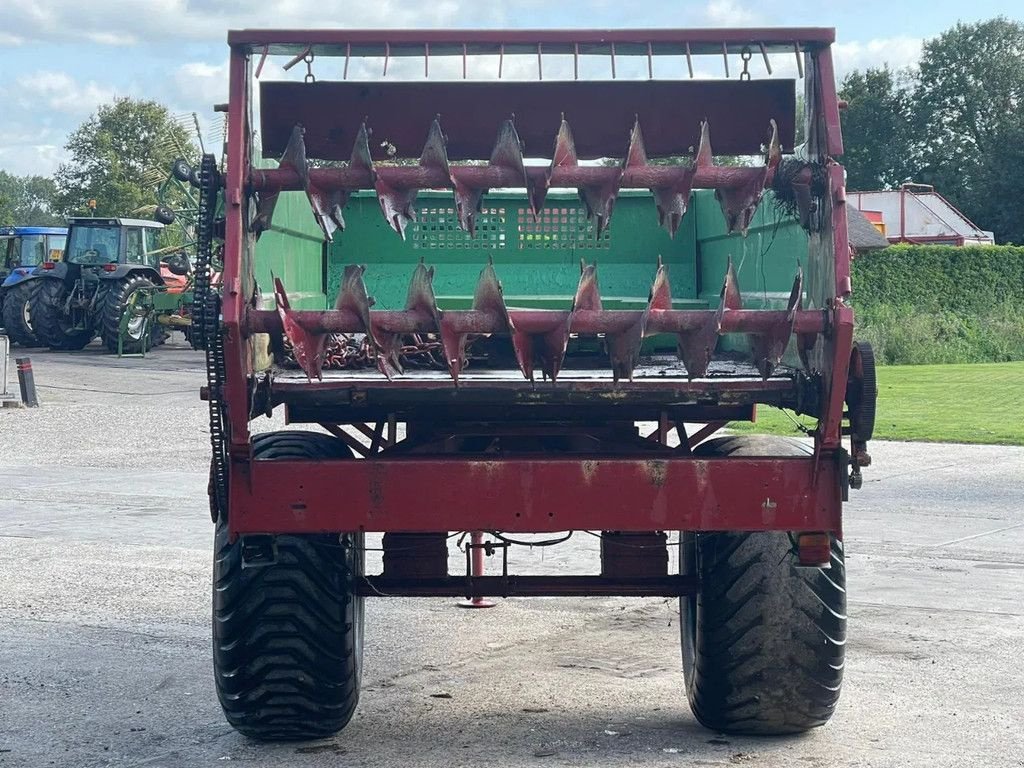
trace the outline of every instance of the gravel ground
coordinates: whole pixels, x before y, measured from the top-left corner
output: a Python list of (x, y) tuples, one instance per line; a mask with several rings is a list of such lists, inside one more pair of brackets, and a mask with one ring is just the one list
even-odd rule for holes
[[(227, 727), (215, 700), (210, 662), (209, 610), (211, 526), (206, 511), (207, 437), (204, 406), (196, 397), (203, 378), (200, 356), (178, 344), (138, 359), (115, 359), (91, 349), (75, 354), (32, 353), (42, 409), (0, 409), (0, 738), (0, 766), (335, 766), (752, 765), (765, 766), (1024, 766), (1024, 676), (1018, 663), (1024, 632), (1024, 483), (1024, 448), (873, 443), (874, 463), (847, 510), (850, 633), (846, 685), (833, 723), (801, 738), (761, 739), (722, 737), (699, 726), (688, 711), (681, 683), (676, 605), (672, 601), (612, 599), (509, 599), (490, 611), (459, 611), (447, 600), (369, 600), (364, 688), (359, 712), (342, 735), (330, 741), (274, 746), (251, 744)], [(514, 563), (531, 572), (597, 569), (596, 540), (582, 536), (554, 549), (516, 552)]]

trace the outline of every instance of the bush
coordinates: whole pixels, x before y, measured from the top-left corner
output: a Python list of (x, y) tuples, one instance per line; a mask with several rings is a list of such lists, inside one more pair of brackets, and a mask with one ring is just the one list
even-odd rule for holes
[(856, 258), (853, 266), (854, 298), (858, 324), (857, 337), (871, 342), (881, 363), (898, 364), (1001, 362), (1024, 359), (1024, 247), (897, 246)]

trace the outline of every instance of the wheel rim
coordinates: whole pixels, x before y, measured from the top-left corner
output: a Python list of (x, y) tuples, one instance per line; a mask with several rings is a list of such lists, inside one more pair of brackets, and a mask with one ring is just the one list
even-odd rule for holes
[(142, 338), (145, 326), (145, 316), (135, 316), (128, 322), (126, 330), (127, 335), (133, 340), (138, 340)]
[(30, 306), (29, 301), (26, 300), (22, 306), (22, 316), (23, 322), (26, 328), (31, 331), (33, 330), (31, 322), (30, 313)]

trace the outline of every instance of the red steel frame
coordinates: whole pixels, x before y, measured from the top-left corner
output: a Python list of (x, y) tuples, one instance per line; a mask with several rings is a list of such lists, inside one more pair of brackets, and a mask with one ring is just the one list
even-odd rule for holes
[[(225, 243), (223, 312), (227, 382), (223, 393), (229, 417), (229, 526), (232, 535), (366, 530), (383, 531), (490, 530), (520, 532), (588, 529), (630, 531), (665, 530), (760, 530), (831, 531), (841, 535), (841, 497), (848, 466), (840, 442), (846, 378), (852, 343), (853, 311), (844, 303), (850, 286), (842, 168), (830, 158), (843, 152), (830, 50), (834, 32), (820, 29), (510, 32), (436, 31), (431, 32), (269, 31), (231, 33), (228, 151), (225, 181)], [(824, 381), (820, 419), (812, 454), (805, 458), (698, 459), (681, 452), (646, 459), (633, 456), (479, 458), (454, 455), (391, 458), (387, 453), (352, 461), (252, 461), (249, 425), (251, 360), (245, 336), (274, 326), (273, 316), (248, 310), (254, 277), (244, 267), (246, 199), (250, 170), (250, 58), (253, 53), (300, 53), (314, 45), (339, 50), (391, 41), (396, 47), (420, 45), (428, 52), (459, 46), (477, 51), (496, 45), (544, 45), (545, 52), (568, 46), (636, 43), (638, 39), (700, 51), (717, 46), (722, 49), (767, 41), (773, 51), (793, 47), (807, 56), (809, 84), (817, 93), (821, 162), (828, 162), (835, 278), (835, 297), (820, 311), (827, 315), (827, 341), (818, 345)], [(820, 321), (801, 315), (805, 327), (820, 330)], [(313, 382), (302, 386), (330, 390), (332, 382)]]

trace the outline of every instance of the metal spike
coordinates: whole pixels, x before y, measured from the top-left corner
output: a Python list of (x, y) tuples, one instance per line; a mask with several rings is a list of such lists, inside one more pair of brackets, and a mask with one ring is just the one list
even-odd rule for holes
[(792, 287), (785, 314), (763, 334), (751, 334), (751, 344), (757, 367), (763, 378), (767, 379), (781, 360), (792, 336), (795, 324), (796, 313), (802, 302), (802, 270), (798, 270)]
[[(416, 265), (409, 284), (405, 306), (406, 312), (413, 313), (426, 323), (432, 323), (439, 333), (441, 329), (440, 315), (432, 285), (434, 267), (428, 267), (421, 261)], [(402, 334), (385, 332), (375, 328), (375, 334), (380, 347), (380, 352), (377, 356), (378, 369), (390, 379), (392, 375), (404, 373), (400, 357)]]
[[(526, 173), (521, 143), (513, 121), (509, 119), (502, 122), (488, 165), (512, 170), (522, 182), (521, 186), (530, 189), (530, 182)], [(481, 211), (482, 197), (486, 189), (472, 188), (453, 178), (453, 185), (456, 209), (460, 227), (472, 236), (475, 234), (475, 215)], [(532, 196), (527, 196), (530, 200), (531, 212), (536, 218), (536, 211), (533, 206)]]
[[(417, 188), (395, 188), (377, 176), (375, 186), (381, 211), (389, 225), (404, 241), (406, 228), (409, 222), (416, 220), (414, 205), (418, 192)], [(456, 186), (451, 174), (444, 138), (439, 122), (436, 118), (432, 123), (419, 162), (420, 167), (441, 169)]]
[(740, 232), (745, 237), (765, 191), (769, 172), (775, 169), (781, 160), (781, 147), (779, 142), (778, 131), (775, 121), (771, 120), (771, 137), (769, 141), (765, 166), (757, 173), (752, 175), (745, 183), (738, 187), (716, 189), (715, 195), (719, 202), (726, 220), (728, 233)]
[[(332, 240), (334, 232), (345, 227), (341, 209), (348, 196), (340, 192), (325, 192), (311, 182), (304, 142), (304, 128), (300, 125), (295, 125), (288, 143), (279, 163), (280, 167), (294, 170), (298, 175), (311, 206), (315, 218), (328, 241)], [(269, 229), (277, 195), (257, 210), (258, 228), (261, 232)]]
[(307, 331), (293, 318), (288, 296), (281, 279), (273, 276), (275, 304), (286, 336), (291, 343), (296, 361), (311, 382), (315, 378), (322, 381), (322, 367), (326, 348), (327, 334), (314, 334)]
[(551, 183), (551, 178), (555, 170), (559, 168), (574, 167), (578, 165), (578, 160), (573, 136), (569, 125), (563, 116), (555, 142), (551, 163), (542, 181), (537, 181), (530, 190), (533, 211), (539, 213), (543, 208), (543, 204)]
[(727, 263), (727, 270), (720, 296), (720, 301), (718, 312), (720, 315), (729, 310), (737, 310), (742, 309), (742, 296), (738, 284), (738, 280), (731, 257), (729, 257)]
[[(347, 265), (343, 272), (341, 286), (335, 302), (335, 309), (349, 311), (359, 318), (361, 329), (367, 336), (376, 353), (380, 356), (382, 347), (373, 328), (369, 310), (374, 303), (373, 298), (368, 295), (363, 278), (366, 269), (366, 265)], [(387, 376), (389, 371), (382, 369)]]
[(630, 139), (623, 165), (626, 168), (645, 167), (648, 165), (648, 161), (639, 120), (636, 119), (630, 135)]
[[(493, 264), (489, 263), (481, 272), (475, 289), (472, 310), (490, 315), (493, 325), (498, 327), (501, 332), (507, 333), (515, 338), (515, 330), (503, 298), (501, 285), (493, 268)], [(464, 354), (466, 334), (450, 320), (456, 316), (448, 316), (441, 311), (439, 325), (443, 351), (452, 377), (457, 386), (464, 363)]]
[(671, 238), (673, 238), (687, 210), (694, 179), (698, 168), (707, 166), (711, 161), (707, 124), (705, 120), (701, 125), (701, 136), (699, 148), (690, 167), (678, 169), (670, 185), (651, 189), (655, 202), (659, 220), (659, 225), (667, 230)]
[(451, 172), (446, 147), (446, 140), (440, 125), (439, 119), (435, 118), (431, 125), (424, 147), (419, 160), (419, 166), (427, 168), (437, 168), (443, 171), (451, 179)]

